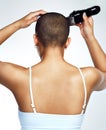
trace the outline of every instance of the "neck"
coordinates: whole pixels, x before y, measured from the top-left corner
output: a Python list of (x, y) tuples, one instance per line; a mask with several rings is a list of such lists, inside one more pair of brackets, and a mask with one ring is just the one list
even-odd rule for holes
[(64, 59), (64, 49), (62, 48), (57, 48), (59, 47), (55, 48), (57, 47), (53, 48), (48, 48), (44, 50), (44, 52), (42, 56), (42, 61), (45, 61), (50, 62), (48, 61), (55, 62), (53, 61), (58, 62), (65, 60)]

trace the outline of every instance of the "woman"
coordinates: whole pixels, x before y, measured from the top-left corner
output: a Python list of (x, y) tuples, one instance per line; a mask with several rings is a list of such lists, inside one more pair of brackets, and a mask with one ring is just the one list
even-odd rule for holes
[[(68, 23), (66, 19), (62, 14), (56, 13), (47, 13), (43, 10), (39, 10), (31, 13), (27, 15), (21, 19), (7, 26), (0, 30), (0, 45), (9, 37), (14, 33), (20, 29), (25, 28), (32, 24), (33, 22), (37, 21), (36, 27), (36, 31), (34, 37), (34, 42), (37, 47), (39, 54), (41, 58), (41, 62), (35, 65), (28, 68), (23, 67), (15, 64), (4, 62), (0, 62), (0, 83), (10, 89), (14, 95), (18, 104), (19, 108), (19, 117), (22, 128), (22, 130), (32, 130), (49, 129), (56, 130), (60, 129), (65, 130), (80, 130), (86, 108), (90, 97), (93, 91), (99, 91), (104, 89), (106, 85), (106, 74), (98, 69), (91, 67), (79, 68), (68, 63), (64, 59), (64, 49), (68, 47), (70, 43), (70, 38), (68, 37), (69, 33), (69, 27)], [(89, 46), (93, 42), (97, 42), (94, 36), (93, 29), (93, 22), (92, 18), (88, 18), (84, 14), (84, 22), (78, 25), (80, 27), (81, 33), (84, 38)], [(9, 74), (12, 73), (12, 76)]]

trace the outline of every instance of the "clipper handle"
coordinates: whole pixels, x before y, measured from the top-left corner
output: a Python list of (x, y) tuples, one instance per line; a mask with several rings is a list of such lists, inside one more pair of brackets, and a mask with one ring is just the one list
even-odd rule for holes
[(77, 10), (72, 12), (67, 18), (68, 22), (69, 22), (69, 26), (70, 26), (83, 22), (83, 13), (87, 13), (86, 14), (89, 18), (90, 16), (98, 14), (100, 11), (100, 6), (93, 6), (93, 7), (81, 10)]

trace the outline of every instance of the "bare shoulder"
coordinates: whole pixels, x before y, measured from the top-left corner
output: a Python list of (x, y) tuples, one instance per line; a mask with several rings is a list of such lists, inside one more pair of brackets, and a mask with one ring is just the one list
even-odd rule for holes
[(97, 69), (94, 67), (83, 67), (85, 68), (81, 68), (81, 69), (84, 74), (84, 75), (97, 76), (98, 76), (98, 69)]
[(6, 72), (7, 70), (7, 72), (17, 70), (15, 71), (19, 70), (21, 71), (22, 70), (26, 70), (27, 68), (21, 66), (13, 63), (5, 62), (1, 62), (0, 60), (0, 71), (1, 73), (0, 74), (2, 74), (2, 72)]
[(94, 90), (96, 87), (97, 86), (100, 84), (101, 80), (101, 74), (104, 74), (97, 69), (98, 68), (92, 67), (84, 67), (86, 68), (81, 68), (82, 71), (85, 78), (86, 83), (88, 88), (92, 90)]
[(27, 68), (25, 68), (21, 66), (11, 63), (5, 62), (0, 62), (0, 83), (5, 86), (9, 88), (10, 90), (12, 86), (16, 85), (17, 87), (19, 80), (21, 83), (21, 79), (24, 79), (22, 78), (26, 75), (24, 74), (27, 73)]

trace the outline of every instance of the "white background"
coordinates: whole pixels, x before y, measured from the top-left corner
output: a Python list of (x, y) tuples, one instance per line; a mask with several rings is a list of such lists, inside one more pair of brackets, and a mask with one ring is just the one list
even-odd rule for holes
[[(73, 10), (82, 9), (96, 5), (100, 5), (101, 7), (101, 12), (97, 15), (93, 17), (95, 26), (94, 25), (95, 33), (95, 34), (103, 49), (106, 51), (106, 47), (105, 43), (106, 39), (106, 29), (105, 25), (106, 21), (106, 8), (105, 10), (106, 1), (104, 0), (17, 0), (0, 0), (0, 28), (1, 28), (18, 19), (22, 17), (28, 13), (39, 9), (43, 9), (49, 12), (58, 12), (63, 14), (67, 17)], [(26, 29), (21, 30), (17, 32), (2, 45), (0, 47), (0, 60), (5, 61), (11, 62), (17, 64), (27, 67), (28, 66), (37, 63), (39, 60), (39, 56), (38, 58), (37, 52), (34, 47), (33, 38), (35, 24), (32, 24), (31, 26)], [(94, 92), (92, 95), (88, 105), (85, 117), (85, 119), (82, 126), (82, 130), (106, 130), (106, 90), (105, 90), (101, 92)], [(7, 89), (4, 86), (0, 85), (0, 130), (20, 130), (20, 126), (17, 112), (18, 108), (14, 98), (11, 92)], [(70, 27), (70, 36), (72, 39), (72, 41), (69, 47), (66, 51), (65, 55), (65, 59), (70, 63), (71, 63), (80, 67), (90, 66), (94, 66), (91, 59), (86, 45), (84, 41), (81, 36), (78, 28), (74, 26), (75, 27)], [(12, 76), (12, 73), (9, 75)]]

